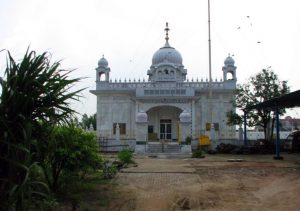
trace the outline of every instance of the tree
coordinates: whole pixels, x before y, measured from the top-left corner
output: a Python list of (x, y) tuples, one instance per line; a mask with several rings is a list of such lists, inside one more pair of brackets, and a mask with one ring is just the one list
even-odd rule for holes
[(46, 52), (39, 55), (35, 52), (28, 49), (23, 58), (18, 64), (8, 51), (7, 65), (5, 72), (5, 78), (1, 80), (2, 92), (0, 98), (0, 200), (0, 209), (9, 210), (14, 205), (16, 210), (28, 210), (31, 202), (37, 201), (32, 199), (33, 195), (38, 195), (43, 196), (43, 193), (34, 190), (33, 184), (41, 184), (34, 180), (32, 173), (33, 166), (37, 164), (32, 160), (33, 154), (32, 150), (33, 146), (36, 142), (41, 142), (45, 139), (43, 130), (46, 126), (67, 122), (69, 118), (75, 111), (69, 107), (70, 100), (78, 100), (80, 90), (72, 91), (70, 89), (74, 83), (79, 82), (81, 78), (69, 79), (68, 75), (72, 71), (60, 69), (60, 62), (50, 63), (50, 55)]
[[(269, 68), (264, 69), (256, 75), (251, 77), (247, 83), (238, 86), (236, 91), (236, 95), (234, 104), (236, 108), (241, 109), (251, 106), (282, 95), (289, 93), (289, 87), (286, 81), (280, 81), (275, 73)], [(272, 139), (273, 131), (274, 127), (275, 115), (274, 111), (267, 109), (262, 109), (260, 110), (255, 110), (247, 111), (247, 120), (246, 124), (251, 127), (256, 126), (261, 126), (264, 130), (264, 134), (266, 139)], [(234, 111), (227, 112), (227, 123), (231, 125), (235, 125), (243, 123), (243, 116), (238, 114)], [(286, 110), (281, 109), (279, 114), (283, 114)]]
[(98, 151), (99, 149), (96, 142), (96, 137), (94, 133), (88, 132), (85, 131), (72, 125), (66, 125), (62, 126), (57, 126), (48, 130), (48, 141), (44, 143), (39, 142), (36, 153), (36, 158), (43, 170), (47, 184), (54, 193), (62, 187), (62, 183), (66, 181), (73, 182), (72, 177), (77, 180), (82, 179), (89, 170), (95, 170), (100, 168), (101, 163), (101, 159)]
[(92, 126), (95, 131), (96, 129), (96, 114), (95, 114), (88, 116), (87, 114), (83, 114), (82, 117), (82, 119), (80, 124), (83, 129), (87, 130), (91, 128)]

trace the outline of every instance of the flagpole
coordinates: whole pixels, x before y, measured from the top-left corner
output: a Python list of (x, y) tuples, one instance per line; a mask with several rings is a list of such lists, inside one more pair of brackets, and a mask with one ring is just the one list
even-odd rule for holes
[(210, 86), (212, 81), (211, 65), (211, 36), (210, 21), (210, 0), (208, 0), (208, 41), (209, 47), (208, 45), (209, 49), (209, 80)]
[(211, 26), (210, 9), (210, 0), (208, 0), (208, 38), (209, 62), (209, 114), (210, 132), (210, 137), (211, 141), (213, 141), (215, 137), (213, 121), (213, 117), (212, 100), (212, 74), (211, 49)]

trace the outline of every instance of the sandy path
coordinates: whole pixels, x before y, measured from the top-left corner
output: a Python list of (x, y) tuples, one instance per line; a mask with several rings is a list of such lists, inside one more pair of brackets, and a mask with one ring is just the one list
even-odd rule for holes
[(262, 158), (258, 161), (249, 159), (244, 162), (226, 162), (226, 159), (214, 159), (206, 158), (201, 160), (189, 159), (166, 159), (144, 158), (136, 158), (139, 167), (123, 169), (123, 173), (119, 173), (116, 179), (120, 192), (119, 196), (111, 203), (111, 207), (107, 210), (151, 210), (155, 211), (164, 210), (290, 210), (300, 210), (300, 170), (294, 162), (275, 162), (271, 160), (264, 161)]

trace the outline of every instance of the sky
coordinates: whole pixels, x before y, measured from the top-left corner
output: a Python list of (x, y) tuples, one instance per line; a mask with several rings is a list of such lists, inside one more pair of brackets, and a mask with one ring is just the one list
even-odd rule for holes
[[(77, 89), (87, 87), (80, 102), (72, 103), (72, 107), (81, 114), (86, 113), (90, 115), (96, 112), (96, 97), (88, 91), (95, 89), (95, 70), (98, 61), (103, 55), (108, 60), (111, 70), (110, 79), (147, 79), (147, 71), (151, 65), (152, 57), (156, 50), (164, 45), (165, 31), (165, 23), (169, 22), (169, 44), (180, 52), (183, 58), (183, 64), (187, 70), (188, 79), (207, 78), (209, 74), (208, 65), (208, 17), (207, 0), (116, 0), (0, 0), (0, 50), (4, 49), (9, 50), (15, 59), (21, 59), (28, 47), (40, 53), (47, 51), (52, 55), (52, 62), (62, 60), (62, 69), (75, 69), (69, 77), (87, 77), (73, 88)], [(280, 80), (287, 80), (292, 92), (300, 88), (299, 71), (300, 63), (300, 0), (210, 0), (211, 10), (212, 78), (222, 79), (222, 67), (228, 54), (233, 55), (237, 69), (237, 75), (238, 83), (242, 84), (264, 68), (270, 67), (278, 75)], [(4, 76), (7, 53), (3, 50), (0, 54), (0, 77)], [(300, 110), (295, 109), (288, 114), (300, 118)]]

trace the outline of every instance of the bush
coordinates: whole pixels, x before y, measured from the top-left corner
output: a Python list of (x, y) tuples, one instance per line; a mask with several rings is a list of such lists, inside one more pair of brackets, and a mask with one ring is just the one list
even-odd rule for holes
[[(36, 155), (32, 148), (33, 144), (39, 142), (43, 142), (44, 136), (39, 136), (40, 132), (44, 127), (39, 128), (39, 124), (43, 122), (43, 126), (61, 123), (67, 120), (74, 110), (70, 108), (71, 100), (79, 100), (79, 92), (82, 90), (72, 91), (76, 82), (80, 82), (80, 78), (70, 79), (68, 76), (71, 71), (64, 70), (60, 68), (60, 62), (50, 63), (51, 55), (45, 52), (39, 55), (35, 52), (28, 49), (21, 61), (13, 59), (8, 51), (7, 62), (4, 78), (0, 80), (1, 89), (0, 100), (0, 205), (0, 210), (27, 210), (32, 206), (34, 202), (46, 200), (47, 192), (40, 192), (32, 189), (33, 184), (42, 184), (40, 180), (36, 180), (36, 177), (32, 176), (33, 170), (32, 166), (36, 165), (36, 161), (31, 158)], [(36, 197), (37, 193), (42, 197)]]
[(127, 149), (124, 149), (118, 152), (118, 159), (124, 163), (126, 165), (131, 164), (129, 163), (134, 163), (133, 158), (133, 153), (132, 151)]
[(204, 158), (204, 156), (202, 154), (202, 150), (199, 148), (196, 149), (198, 150), (193, 151), (192, 156), (192, 158)]
[(186, 140), (186, 145), (192, 144), (191, 143), (191, 137), (189, 136), (187, 136), (185, 142)]
[(226, 144), (222, 143), (218, 145), (216, 149), (218, 153), (225, 153), (225, 154), (229, 153), (229, 154), (234, 150), (235, 150), (237, 146), (232, 144)]
[(112, 163), (107, 160), (103, 162), (102, 171), (103, 171), (102, 175), (104, 179), (111, 179), (116, 175), (117, 171), (117, 167)]
[(45, 178), (51, 190), (55, 192), (68, 182), (78, 181), (78, 179), (83, 179), (86, 173), (91, 170), (99, 169), (101, 165), (101, 158), (98, 152), (98, 147), (96, 143), (96, 138), (94, 134), (72, 126), (65, 126), (61, 127), (56, 127), (48, 130), (48, 137), (45, 141), (36, 143), (36, 160), (42, 166)]
[(256, 154), (260, 153), (259, 148), (258, 150), (257, 146), (239, 146), (231, 144), (226, 144), (222, 143), (217, 146), (217, 151), (218, 153), (231, 154)]

